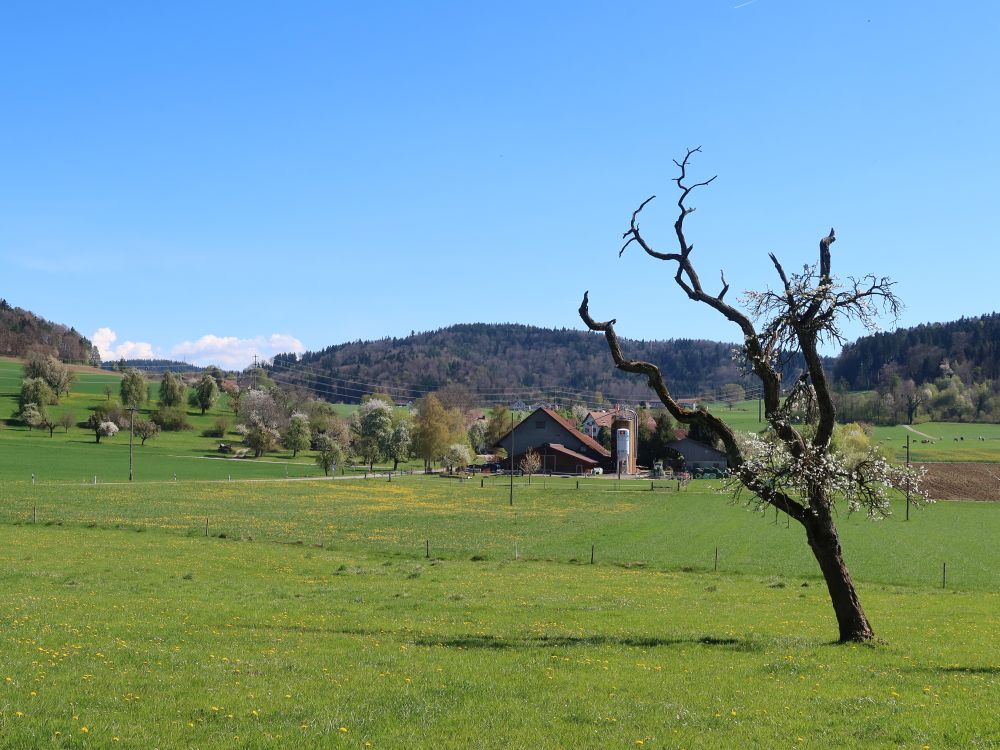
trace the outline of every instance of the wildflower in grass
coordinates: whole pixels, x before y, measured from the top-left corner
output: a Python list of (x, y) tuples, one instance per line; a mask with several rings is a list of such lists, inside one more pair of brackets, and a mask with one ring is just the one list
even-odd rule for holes
[(80, 728), (79, 732), (84, 733), (89, 733), (89, 728), (85, 725), (81, 727)]
[(339, 731), (343, 733), (347, 733), (349, 731), (347, 727), (341, 726), (339, 729)]

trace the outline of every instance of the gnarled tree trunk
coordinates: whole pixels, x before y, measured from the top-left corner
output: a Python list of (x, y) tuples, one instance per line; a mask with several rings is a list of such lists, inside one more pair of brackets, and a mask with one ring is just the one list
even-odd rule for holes
[[(746, 291), (747, 313), (724, 300), (730, 287), (722, 273), (720, 293), (707, 293), (691, 259), (693, 247), (685, 238), (684, 221), (693, 210), (684, 203), (692, 190), (710, 184), (715, 178), (688, 185), (686, 181), (690, 157), (701, 149), (689, 149), (683, 160), (676, 162), (681, 174), (674, 179), (681, 193), (674, 227), (678, 247), (676, 252), (655, 251), (639, 230), (638, 217), (653, 195), (634, 211), (621, 253), (634, 243), (654, 259), (676, 263), (674, 280), (690, 300), (706, 305), (736, 325), (742, 333), (742, 355), (749, 371), (759, 378), (769, 433), (756, 447), (743, 449), (752, 442), (738, 437), (724, 421), (704, 410), (686, 409), (672, 397), (657, 365), (625, 358), (612, 321), (596, 322), (590, 314), (586, 292), (579, 313), (590, 330), (604, 332), (617, 369), (643, 375), (673, 418), (686, 425), (699, 425), (715, 435), (724, 445), (732, 471), (742, 487), (734, 492), (749, 491), (759, 504), (769, 504), (801, 523), (825, 579), (838, 623), (840, 641), (866, 641), (875, 638), (843, 558), (839, 537), (832, 515), (832, 501), (843, 494), (854, 507), (865, 507), (873, 515), (888, 512), (884, 494), (877, 486), (891, 486), (883, 459), (866, 456), (867, 466), (841, 464), (832, 447), (836, 411), (818, 350), (820, 342), (841, 339), (838, 319), (855, 319), (872, 328), (877, 305), (896, 314), (899, 306), (888, 279), (869, 276), (842, 284), (831, 274), (831, 247), (836, 238), (833, 229), (820, 240), (818, 263), (800, 273), (788, 274), (773, 253), (769, 256), (781, 283), (779, 290)], [(807, 365), (800, 379), (782, 396), (781, 359), (797, 351)], [(802, 430), (792, 415), (804, 401), (809, 403), (809, 430)], [(780, 456), (775, 457), (774, 446), (780, 446)]]
[(863, 610), (850, 574), (844, 560), (838, 532), (828, 511), (812, 515), (803, 520), (808, 542), (819, 565), (825, 580), (839, 627), (839, 638), (840, 642), (872, 640), (874, 632)]

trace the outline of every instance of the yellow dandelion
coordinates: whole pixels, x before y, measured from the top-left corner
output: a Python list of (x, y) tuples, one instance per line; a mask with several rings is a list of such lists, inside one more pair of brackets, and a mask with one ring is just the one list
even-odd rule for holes
[(343, 733), (347, 733), (349, 731), (347, 727), (341, 726), (339, 729), (339, 731)]
[(86, 726), (82, 726), (79, 731), (82, 733), (88, 733), (89, 731), (88, 727)]

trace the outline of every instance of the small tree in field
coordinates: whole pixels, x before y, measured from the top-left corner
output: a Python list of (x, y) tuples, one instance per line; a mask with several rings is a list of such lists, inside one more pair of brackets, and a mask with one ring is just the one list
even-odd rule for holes
[(460, 443), (455, 443), (450, 446), (442, 457), (442, 461), (445, 465), (449, 474), (453, 473), (457, 467), (465, 467), (471, 462), (471, 455), (469, 447)]
[(76, 424), (76, 415), (71, 411), (65, 411), (58, 417), (58, 425), (64, 428), (64, 432), (68, 433), (69, 428)]
[(21, 390), (19, 396), (19, 405), (22, 409), (29, 404), (35, 404), (39, 411), (43, 414), (47, 412), (47, 406), (56, 403), (56, 398), (51, 388), (43, 378), (33, 378), (29, 377), (22, 380)]
[(311, 435), (308, 417), (300, 413), (294, 413), (289, 420), (283, 439), (285, 447), (293, 451), (293, 458), (296, 457), (299, 450), (303, 450), (309, 447), (311, 439)]
[[(841, 324), (854, 319), (872, 329), (880, 309), (895, 315), (901, 307), (888, 278), (869, 275), (841, 280), (832, 275), (831, 247), (836, 238), (833, 229), (820, 241), (818, 262), (799, 273), (788, 273), (773, 253), (769, 257), (780, 283), (776, 290), (746, 291), (741, 308), (725, 301), (729, 286), (722, 273), (719, 294), (706, 292), (692, 260), (693, 247), (686, 239), (684, 221), (694, 209), (685, 205), (690, 192), (715, 180), (687, 184), (687, 171), (695, 149), (690, 149), (678, 165), (679, 213), (675, 222), (676, 252), (654, 250), (640, 230), (637, 217), (653, 197), (634, 210), (621, 253), (634, 243), (652, 258), (676, 265), (674, 280), (688, 298), (712, 309), (738, 327), (743, 342), (738, 352), (746, 371), (756, 376), (761, 385), (768, 429), (762, 434), (737, 435), (722, 419), (706, 411), (685, 408), (675, 400), (656, 365), (626, 358), (614, 328), (615, 321), (597, 322), (591, 316), (586, 292), (579, 313), (589, 329), (604, 333), (616, 368), (645, 377), (675, 421), (706, 431), (720, 441), (728, 457), (733, 495), (761, 507), (770, 505), (798, 522), (823, 574), (838, 623), (840, 641), (865, 641), (875, 638), (845, 563), (834, 518), (836, 502), (842, 501), (849, 511), (863, 511), (874, 519), (889, 514), (888, 490), (917, 485), (918, 477), (904, 469), (889, 465), (875, 449), (847, 458), (834, 446), (835, 413), (830, 384), (819, 353), (820, 343), (842, 341)], [(806, 370), (782, 397), (782, 363), (795, 354), (801, 356)]]
[(120, 385), (120, 397), (122, 404), (126, 409), (131, 408), (138, 408), (144, 404), (148, 397), (147, 383), (141, 372), (133, 368), (126, 371), (122, 378)]
[(196, 387), (189, 395), (189, 405), (195, 408), (200, 408), (202, 416), (208, 409), (212, 408), (218, 399), (219, 393), (218, 387), (215, 380), (210, 374), (206, 373), (201, 379)]
[(159, 401), (162, 406), (182, 406), (184, 403), (184, 396), (186, 388), (182, 379), (169, 371), (165, 371), (162, 377), (159, 392)]
[(521, 459), (518, 465), (521, 471), (529, 476), (529, 484), (532, 475), (538, 472), (541, 466), (541, 458), (537, 452), (533, 449), (526, 452)]
[(324, 474), (328, 476), (331, 470), (335, 470), (337, 465), (343, 461), (344, 454), (343, 447), (328, 435), (322, 434), (317, 437), (315, 442), (317, 451), (316, 462), (323, 470)]
[(40, 410), (36, 404), (32, 403), (28, 403), (21, 411), (20, 416), (21, 420), (31, 428), (48, 429), (51, 438), (58, 423), (50, 418), (45, 410)]
[(95, 432), (95, 442), (100, 443), (102, 437), (112, 437), (120, 430), (114, 422), (106, 420), (102, 414), (96, 413), (91, 415), (87, 422), (87, 426)]
[(393, 429), (391, 405), (379, 399), (372, 399), (363, 403), (353, 418), (351, 426), (353, 438), (352, 443), (353, 450), (369, 467), (369, 471), (373, 471), (374, 462), (386, 456)]
[(143, 447), (146, 441), (159, 436), (161, 429), (158, 424), (150, 420), (140, 420), (135, 422), (134, 427), (134, 435), (140, 438)]
[(386, 452), (387, 458), (393, 460), (393, 471), (397, 470), (400, 462), (408, 460), (411, 454), (412, 442), (409, 418), (400, 418), (394, 425), (386, 445)]

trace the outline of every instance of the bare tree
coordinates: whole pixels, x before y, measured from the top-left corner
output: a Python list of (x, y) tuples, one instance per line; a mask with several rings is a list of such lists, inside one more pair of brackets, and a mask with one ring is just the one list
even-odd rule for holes
[[(890, 466), (875, 450), (848, 460), (833, 450), (835, 411), (831, 391), (817, 348), (825, 341), (842, 341), (841, 324), (854, 319), (872, 329), (880, 311), (896, 316), (901, 306), (888, 278), (869, 275), (842, 281), (831, 275), (831, 246), (836, 238), (833, 230), (819, 242), (819, 263), (789, 275), (773, 253), (769, 257), (780, 281), (779, 289), (745, 292), (744, 310), (733, 306), (724, 299), (730, 288), (722, 272), (720, 293), (705, 292), (692, 260), (693, 246), (686, 239), (684, 221), (695, 209), (685, 204), (691, 192), (715, 180), (689, 183), (687, 173), (695, 147), (678, 162), (678, 217), (674, 224), (678, 252), (656, 251), (639, 231), (639, 215), (655, 196), (648, 198), (633, 213), (620, 255), (634, 242), (652, 258), (676, 264), (675, 282), (691, 300), (706, 305), (739, 327), (744, 342), (740, 351), (745, 369), (760, 379), (768, 428), (762, 435), (737, 435), (722, 419), (706, 411), (684, 408), (675, 400), (656, 365), (624, 357), (612, 320), (598, 323), (590, 316), (587, 292), (578, 313), (590, 329), (604, 333), (617, 369), (643, 375), (676, 421), (702, 428), (719, 438), (729, 459), (733, 495), (760, 507), (773, 506), (801, 524), (828, 587), (842, 642), (871, 640), (875, 635), (859, 600), (844, 558), (833, 515), (835, 500), (845, 501), (850, 511), (864, 510), (871, 518), (889, 514), (888, 492), (910, 481), (911, 491), (918, 479), (901, 467)], [(781, 364), (800, 352), (807, 369), (782, 398)]]

